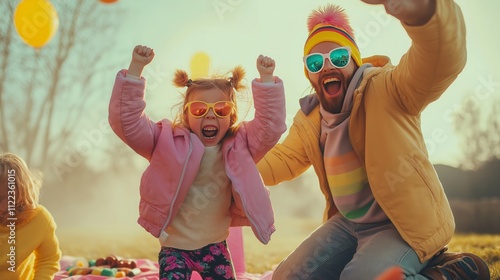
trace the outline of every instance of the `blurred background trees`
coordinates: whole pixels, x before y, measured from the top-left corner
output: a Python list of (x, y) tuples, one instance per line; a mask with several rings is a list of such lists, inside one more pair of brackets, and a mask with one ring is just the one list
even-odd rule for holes
[[(125, 16), (118, 7), (103, 4), (98, 1), (75, 0), (69, 1), (51, 1), (57, 11), (59, 22), (57, 30), (51, 41), (42, 47), (35, 48), (22, 41), (14, 25), (14, 12), (20, 0), (1, 0), (0, 5), (0, 91), (0, 152), (13, 152), (23, 157), (30, 167), (42, 171), (44, 178), (41, 200), (53, 213), (60, 225), (66, 226), (76, 219), (80, 224), (85, 216), (95, 217), (95, 213), (104, 212), (117, 189), (125, 190), (123, 176), (113, 182), (110, 178), (117, 177), (119, 167), (128, 167), (120, 172), (127, 174), (133, 167), (129, 149), (112, 134), (107, 121), (107, 109), (115, 73), (123, 63), (110, 54), (121, 47), (117, 43), (119, 16)], [(121, 198), (121, 202), (126, 202), (135, 205), (126, 208), (135, 214), (137, 194), (132, 192), (129, 197)], [(132, 225), (135, 221), (127, 217)], [(134, 183), (130, 188), (137, 189)]]
[(500, 99), (492, 99), (490, 110), (481, 109), (475, 98), (471, 95), (463, 101), (462, 110), (456, 111), (454, 115), (454, 128), (460, 140), (462, 151), (462, 157), (461, 164), (458, 168), (442, 165), (436, 165), (436, 169), (440, 177), (447, 194), (449, 198), (474, 199), (500, 197)]
[(102, 77), (102, 73), (110, 68), (116, 68), (116, 61), (110, 60), (107, 56), (115, 43), (116, 23), (120, 11), (107, 9), (97, 1), (54, 1), (53, 5), (57, 8), (60, 23), (57, 32), (50, 43), (40, 48), (27, 47), (17, 34), (13, 21), (13, 15), (19, 0), (5, 0), (0, 2), (1, 15), (0, 22), (0, 116), (0, 151), (15, 151), (26, 160), (29, 165), (45, 172), (56, 163), (67, 161), (68, 150), (63, 148), (65, 143), (75, 141), (75, 135), (81, 132), (83, 124), (95, 121), (88, 113), (89, 109), (94, 109), (98, 106), (104, 107), (106, 103), (101, 100), (109, 98), (109, 88), (103, 88), (104, 82), (109, 81), (110, 77)]
[(463, 169), (472, 170), (480, 168), (487, 163), (491, 164), (498, 161), (500, 157), (500, 99), (493, 99), (491, 103), (491, 110), (487, 111), (481, 109), (476, 98), (471, 95), (463, 101), (462, 110), (455, 112), (454, 117), (454, 127), (456, 132), (460, 137), (463, 154), (463, 158), (461, 166)]

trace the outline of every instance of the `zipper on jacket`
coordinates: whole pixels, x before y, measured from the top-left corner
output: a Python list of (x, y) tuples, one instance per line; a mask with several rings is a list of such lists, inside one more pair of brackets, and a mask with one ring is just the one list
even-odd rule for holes
[[(233, 190), (240, 196), (240, 200), (242, 201), (242, 206), (247, 218), (250, 222), (253, 228), (258, 229), (256, 232), (258, 233), (258, 236), (260, 241), (264, 241), (265, 240), (262, 235), (262, 229), (258, 228), (252, 217), (250, 217), (246, 207), (246, 203), (243, 202), (241, 194), (237, 192), (235, 188), (233, 186)], [(229, 179), (233, 182), (232, 178), (226, 173)]]
[(168, 224), (172, 217), (173, 208), (175, 203), (174, 203), (177, 198), (178, 194), (180, 190), (187, 167), (188, 161), (193, 150), (193, 145), (192, 141), (191, 136), (189, 136), (190, 142), (189, 151), (182, 169), (179, 182), (173, 199), (172, 200), (172, 204), (171, 204), (168, 216), (161, 230), (160, 235), (163, 233)]

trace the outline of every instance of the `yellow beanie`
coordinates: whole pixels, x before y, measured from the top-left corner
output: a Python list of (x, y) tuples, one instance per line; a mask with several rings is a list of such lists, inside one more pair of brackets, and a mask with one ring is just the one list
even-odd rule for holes
[(351, 57), (358, 66), (362, 66), (362, 61), (359, 49), (355, 42), (352, 29), (349, 23), (347, 16), (342, 8), (336, 5), (327, 5), (323, 8), (320, 8), (312, 12), (308, 19), (308, 26), (309, 34), (304, 46), (304, 56), (310, 53), (311, 49), (318, 44), (322, 42), (333, 42), (343, 46), (351, 47)]

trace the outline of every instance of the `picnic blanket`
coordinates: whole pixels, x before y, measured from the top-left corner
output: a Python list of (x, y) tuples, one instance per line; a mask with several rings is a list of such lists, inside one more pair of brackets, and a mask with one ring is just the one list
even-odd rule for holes
[[(97, 280), (112, 279), (135, 280), (159, 280), (159, 266), (157, 262), (149, 259), (134, 259), (135, 267), (137, 274), (133, 275), (124, 273), (118, 273), (121, 271), (127, 271), (128, 269), (113, 267), (108, 265), (98, 266), (91, 266), (87, 260), (78, 257), (64, 255), (60, 261), (61, 270), (55, 274), (54, 280)], [(270, 280), (273, 272), (268, 272), (262, 275), (258, 274), (252, 274), (236, 269), (236, 278), (239, 280)], [(192, 275), (191, 280), (201, 280), (201, 278), (196, 272)], [(110, 270), (108, 275), (99, 275), (104, 267), (105, 268)], [(74, 275), (77, 273), (86, 273), (83, 275)], [(82, 271), (76, 271), (79, 267)], [(96, 274), (88, 274), (89, 272)]]
[[(66, 255), (61, 258), (60, 263), (61, 270), (55, 276), (55, 280), (69, 279), (88, 280), (116, 279), (135, 280), (155, 280), (159, 279), (159, 266), (156, 260), (144, 259), (124, 259), (129, 262), (133, 261), (136, 274), (128, 273), (126, 269), (121, 267), (132, 268), (130, 264), (117, 263), (116, 260), (112, 263), (108, 263), (102, 260), (98, 261), (87, 260), (77, 256), (70, 256)], [(245, 260), (243, 246), (243, 236), (241, 227), (231, 227), (227, 242), (231, 251), (231, 255), (237, 280), (260, 280), (271, 279), (272, 272), (268, 272), (263, 274), (251, 274), (246, 272)], [(190, 280), (201, 280), (201, 277), (195, 271)], [(109, 269), (103, 275), (99, 275), (104, 268)], [(83, 268), (81, 270), (71, 269), (75, 267)], [(105, 260), (110, 256), (103, 256)]]
[[(147, 259), (134, 259), (135, 269), (134, 273), (131, 273), (130, 269), (114, 267), (114, 268), (108, 265), (96, 266), (92, 266), (81, 262), (82, 259), (74, 256), (63, 256), (60, 261), (61, 270), (55, 274), (54, 280), (72, 280), (70, 279), (86, 280), (121, 279), (128, 280), (159, 280), (159, 267), (157, 262)], [(84, 275), (77, 275), (78, 272), (74, 270), (72, 272), (72, 268), (78, 269), (78, 268), (87, 270), (79, 273), (87, 273)], [(108, 272), (101, 275), (104, 269)], [(87, 274), (90, 270), (92, 274)], [(118, 272), (122, 271), (122, 273)]]

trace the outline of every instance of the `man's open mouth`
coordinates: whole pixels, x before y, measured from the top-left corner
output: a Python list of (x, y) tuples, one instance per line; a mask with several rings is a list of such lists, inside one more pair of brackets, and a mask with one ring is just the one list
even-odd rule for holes
[(331, 77), (324, 80), (323, 79), (323, 84), (324, 92), (325, 92), (327, 96), (334, 96), (338, 94), (341, 90), (341, 80), (335, 77)]

